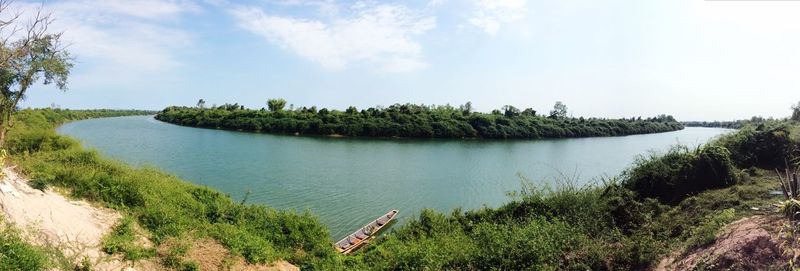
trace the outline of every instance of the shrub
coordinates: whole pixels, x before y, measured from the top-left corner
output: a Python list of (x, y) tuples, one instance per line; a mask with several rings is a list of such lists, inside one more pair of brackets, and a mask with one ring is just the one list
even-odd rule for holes
[(48, 186), (54, 181), (55, 177), (53, 175), (45, 173), (40, 173), (38, 174), (34, 174), (34, 175), (30, 180), (28, 184), (33, 188), (41, 191), (45, 191)]
[(665, 203), (676, 204), (688, 196), (701, 191), (729, 186), (735, 184), (738, 178), (734, 165), (730, 158), (730, 153), (726, 148), (716, 145), (707, 145), (690, 152), (686, 147), (674, 147), (662, 156), (653, 155), (647, 158), (639, 158), (630, 169), (626, 170), (624, 184), (628, 188), (636, 192), (642, 197), (656, 198)]
[(792, 126), (786, 123), (770, 123), (757, 126), (746, 126), (736, 133), (729, 134), (718, 139), (716, 143), (730, 150), (732, 159), (736, 165), (742, 168), (756, 167), (769, 168), (783, 168), (786, 164), (788, 159), (790, 161), (798, 157), (798, 146), (800, 144), (793, 133)]

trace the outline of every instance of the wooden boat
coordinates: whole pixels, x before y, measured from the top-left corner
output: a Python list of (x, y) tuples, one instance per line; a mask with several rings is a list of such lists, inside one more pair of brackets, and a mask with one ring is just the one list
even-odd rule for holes
[(393, 210), (371, 222), (339, 241), (335, 243), (336, 250), (344, 254), (349, 254), (362, 247), (368, 243), (372, 239), (395, 218), (398, 212), (397, 210)]

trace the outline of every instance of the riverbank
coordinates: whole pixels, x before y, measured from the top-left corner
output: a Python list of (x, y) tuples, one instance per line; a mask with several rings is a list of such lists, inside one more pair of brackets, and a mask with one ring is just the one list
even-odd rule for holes
[(189, 184), (169, 175), (150, 169), (137, 169), (101, 158), (95, 152), (83, 150), (77, 141), (55, 134), (54, 127), (70, 119), (63, 112), (52, 110), (23, 110), (14, 115), (17, 123), (9, 133), (7, 144), (11, 162), (18, 165), (21, 174), (28, 177), (35, 187), (61, 189), (72, 198), (83, 199), (95, 205), (111, 209), (120, 214), (122, 218), (100, 242), (103, 254), (122, 259), (125, 263), (154, 262), (167, 268), (190, 269), (209, 263), (202, 255), (210, 248), (220, 261), (210, 263), (221, 269), (235, 267), (260, 269), (269, 268), (274, 263), (284, 267), (290, 267), (282, 259), (313, 265), (324, 261), (326, 252), (335, 256), (324, 228), (311, 215), (272, 210), (263, 206), (253, 206), (234, 203), (225, 195), (200, 186)]

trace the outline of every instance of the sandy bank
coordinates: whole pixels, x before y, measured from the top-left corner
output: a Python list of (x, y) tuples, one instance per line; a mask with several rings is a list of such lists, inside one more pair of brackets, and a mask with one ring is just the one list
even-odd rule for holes
[(33, 188), (28, 185), (27, 181), (11, 168), (7, 167), (2, 169), (4, 175), (0, 184), (0, 205), (6, 220), (23, 230), (24, 237), (32, 243), (61, 250), (66, 258), (80, 262), (84, 257), (88, 258), (93, 265), (93, 270), (136, 270), (130, 268), (126, 268), (126, 264), (103, 253), (100, 248), (100, 242), (120, 218), (119, 214), (112, 210), (93, 206), (84, 201), (71, 200), (49, 189), (44, 192)]

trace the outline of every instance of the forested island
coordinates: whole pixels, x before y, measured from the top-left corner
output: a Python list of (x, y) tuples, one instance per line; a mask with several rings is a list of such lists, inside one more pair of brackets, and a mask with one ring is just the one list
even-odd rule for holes
[(195, 107), (170, 106), (159, 112), (154, 118), (162, 121), (185, 126), (261, 132), (306, 135), (334, 135), (360, 137), (453, 138), (521, 139), (617, 136), (665, 132), (683, 129), (683, 125), (667, 114), (646, 118), (637, 117), (617, 119), (569, 117), (566, 105), (558, 101), (549, 115), (541, 115), (531, 108), (522, 110), (509, 105), (489, 113), (474, 112), (470, 102), (458, 107), (408, 104), (396, 104), (386, 107), (374, 107), (360, 110), (352, 106), (343, 111), (325, 108), (307, 107), (285, 109), (286, 101), (282, 99), (271, 99), (267, 101), (268, 108), (247, 109), (237, 104), (227, 104), (220, 106), (205, 107), (205, 102), (201, 99)]

